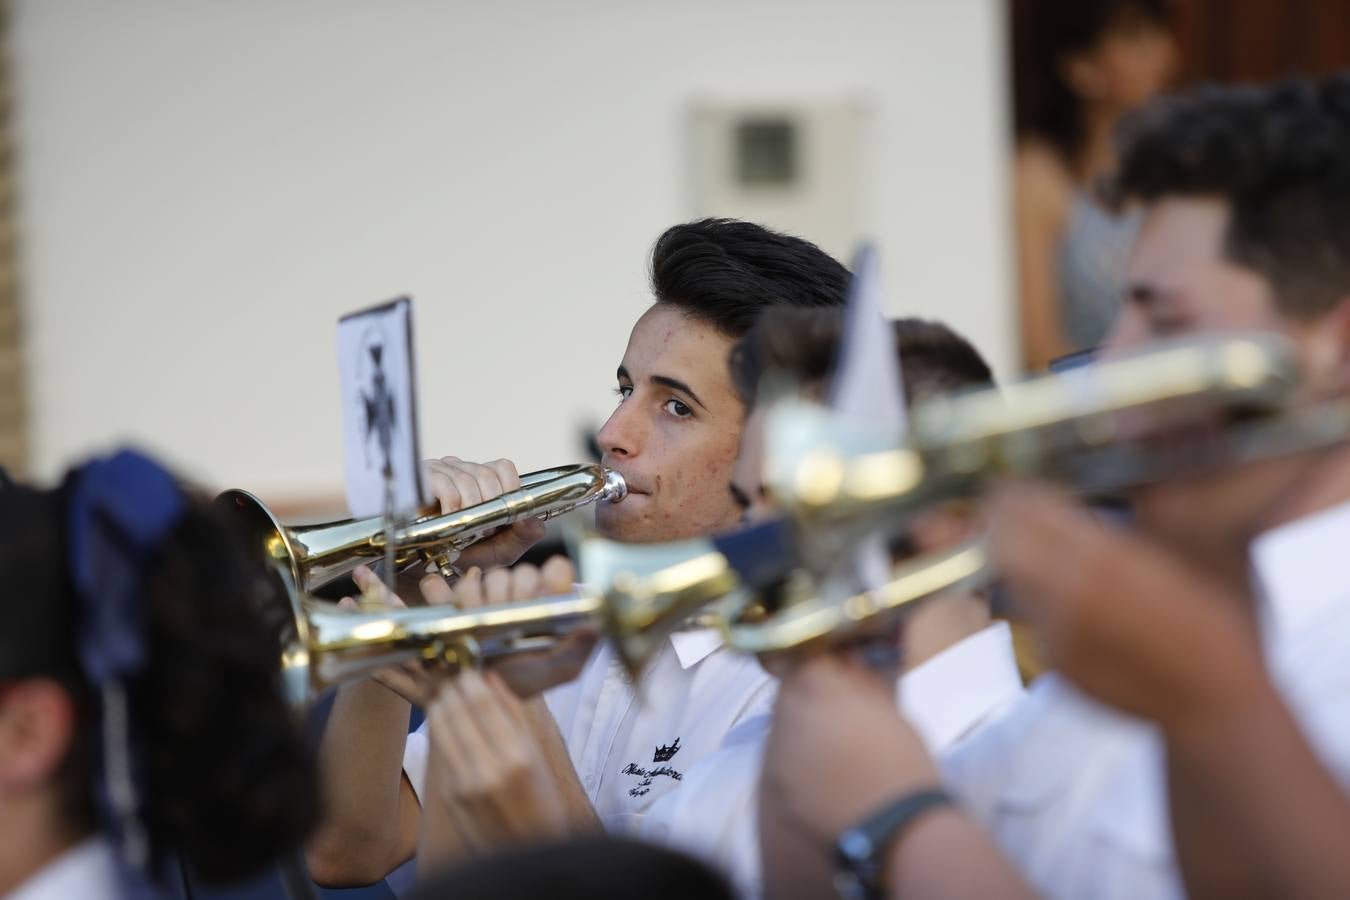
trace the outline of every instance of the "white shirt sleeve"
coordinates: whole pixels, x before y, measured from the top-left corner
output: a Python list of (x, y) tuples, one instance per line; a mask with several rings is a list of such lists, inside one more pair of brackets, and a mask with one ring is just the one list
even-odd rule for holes
[(416, 730), (407, 736), (403, 760), (403, 770), (420, 804), (422, 804), (426, 780), (427, 764), (429, 749), (429, 737), (427, 733), (427, 725), (425, 721)]

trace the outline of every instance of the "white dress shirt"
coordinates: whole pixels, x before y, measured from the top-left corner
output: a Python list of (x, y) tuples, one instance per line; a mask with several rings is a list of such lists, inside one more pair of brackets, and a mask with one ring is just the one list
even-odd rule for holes
[[(730, 733), (723, 748), (688, 771), (681, 790), (663, 797), (644, 821), (642, 836), (655, 842), (669, 844), (701, 858), (729, 876), (742, 896), (759, 897), (762, 883), (757, 823), (758, 779), (772, 716), (766, 713), (749, 720)], [(913, 723), (930, 751), (938, 755), (996, 716), (1023, 693), (1007, 623), (998, 622), (948, 648), (903, 675), (898, 682), (898, 706)]]
[[(736, 725), (769, 709), (778, 685), (754, 659), (728, 650), (715, 630), (705, 629), (674, 633), (643, 672), (637, 691), (606, 641), (601, 643), (577, 680), (548, 692), (545, 699), (555, 718), (584, 789), (608, 830), (635, 835), (645, 814), (658, 799), (680, 786), (686, 772), (698, 761), (717, 749)], [(428, 746), (425, 724), (408, 737), (403, 768), (419, 798), (424, 789)]]
[(102, 838), (90, 838), (67, 850), (13, 890), (4, 896), (3, 900), (115, 900), (121, 897), (120, 878), (112, 849)]
[[(1173, 850), (1167, 804), (1165, 759), (1162, 738), (1151, 724), (1122, 715), (1091, 700), (1051, 673), (1035, 681), (1022, 704), (943, 760), (944, 772), (964, 803), (1041, 894), (1049, 898), (1178, 898), (1186, 896)], [(1350, 619), (1350, 582), (1344, 566), (1345, 547), (1350, 546), (1350, 503), (1267, 532), (1251, 544), (1250, 559), (1267, 662), (1273, 680), (1323, 760), (1343, 784), (1350, 786)]]

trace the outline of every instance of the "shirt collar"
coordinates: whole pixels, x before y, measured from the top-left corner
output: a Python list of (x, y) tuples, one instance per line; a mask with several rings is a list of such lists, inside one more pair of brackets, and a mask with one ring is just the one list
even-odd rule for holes
[(708, 656), (724, 644), (721, 632), (710, 627), (671, 632), (670, 639), (682, 669), (688, 669)]
[(1021, 695), (1023, 689), (1014, 654), (1010, 629), (1006, 622), (999, 621), (949, 647), (900, 677), (898, 694), (900, 707), (916, 728), (931, 752), (939, 753), (973, 730), (999, 709)]
[(1350, 537), (1350, 501), (1332, 508), (1278, 527), (1260, 535), (1251, 543), (1250, 558), (1259, 614), (1267, 640), (1295, 634), (1316, 625), (1328, 610), (1341, 607), (1350, 597), (1350, 588), (1343, 576), (1347, 541)]
[(103, 839), (91, 837), (64, 852), (7, 895), (7, 900), (55, 900), (72, 897), (92, 898), (114, 898), (119, 896), (120, 878), (111, 848)]

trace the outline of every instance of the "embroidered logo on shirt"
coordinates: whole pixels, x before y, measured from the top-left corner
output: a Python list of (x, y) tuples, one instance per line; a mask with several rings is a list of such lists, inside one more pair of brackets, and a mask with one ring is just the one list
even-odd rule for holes
[(680, 742), (678, 736), (672, 745), (663, 745), (656, 748), (654, 752), (653, 763), (669, 762), (680, 749)]
[[(635, 776), (640, 779), (636, 786), (629, 790), (629, 797), (641, 797), (649, 793), (656, 777), (667, 777), (677, 781), (682, 780), (683, 774), (668, 765), (656, 766), (650, 769), (639, 766), (635, 763), (630, 763), (622, 770), (622, 774)], [(653, 757), (653, 764), (669, 762), (680, 750), (680, 741), (678, 736), (673, 744), (655, 747)]]

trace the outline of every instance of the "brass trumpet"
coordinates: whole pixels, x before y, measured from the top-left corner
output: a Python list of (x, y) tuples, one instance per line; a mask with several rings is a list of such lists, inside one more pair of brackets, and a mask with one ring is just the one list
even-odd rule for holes
[(621, 662), (635, 675), (666, 636), (685, 626), (690, 616), (711, 600), (736, 596), (737, 579), (723, 557), (698, 546), (632, 547), (591, 537), (582, 542), (579, 553), (587, 570), (601, 577), (601, 587), (580, 586), (574, 594), (467, 610), (441, 606), (353, 612), (298, 591), (290, 569), (275, 559), (270, 563), (275, 577), (267, 601), (267, 615), (281, 633), (283, 682), (289, 699), (298, 706), (308, 703), (324, 691), (386, 666), (412, 662), (453, 667), (481, 664), (516, 653), (543, 650), (581, 626), (595, 626), (612, 641)]
[[(621, 473), (593, 463), (547, 469), (521, 476), (521, 487), (490, 500), (443, 516), (426, 508), (416, 520), (395, 530), (393, 537), (395, 566), (401, 569), (417, 562), (434, 564), (446, 575), (458, 552), (501, 528), (530, 517), (545, 520), (600, 501), (620, 502), (628, 492)], [(265, 557), (284, 565), (298, 591), (308, 594), (346, 574), (364, 562), (384, 558), (386, 538), (383, 519), (376, 517), (302, 526), (284, 526), (259, 498), (243, 490), (228, 490), (216, 500), (240, 515), (252, 541), (263, 550)]]
[[(1302, 412), (1292, 405), (1299, 380), (1292, 346), (1274, 334), (1255, 334), (1175, 341), (1071, 371), (921, 404), (913, 409), (906, 439), (838, 424), (827, 411), (795, 400), (783, 403), (770, 415), (766, 480), (771, 495), (800, 526), (803, 541), (822, 544), (814, 555), (835, 555), (861, 532), (881, 527), (903, 528), (906, 516), (935, 503), (973, 497), (994, 478), (1012, 476), (1042, 477), (1060, 481), (1087, 495), (1109, 494), (1171, 475), (1187, 467), (1231, 463), (1343, 439), (1348, 432), (1345, 409), (1333, 405)], [(1153, 437), (1186, 430), (1189, 441), (1173, 452)]]
[[(1259, 333), (1176, 341), (1068, 372), (916, 406), (905, 440), (841, 423), (817, 407), (788, 400), (770, 413), (766, 486), (788, 516), (805, 583), (785, 592), (785, 601), (767, 613), (728, 608), (722, 626), (730, 647), (761, 655), (841, 637), (906, 606), (991, 577), (981, 540), (905, 562), (894, 568), (890, 582), (877, 590), (853, 594), (834, 578), (837, 564), (862, 534), (903, 531), (911, 515), (938, 503), (972, 498), (997, 476), (1049, 477), (1088, 495), (1110, 494), (1209, 465), (1231, 465), (1329, 445), (1350, 439), (1350, 402), (1339, 400), (1309, 405), (1297, 404), (1298, 372), (1292, 346), (1277, 336)], [(1169, 451), (1170, 438), (1180, 434), (1186, 438)], [(824, 594), (811, 576), (826, 576)]]

